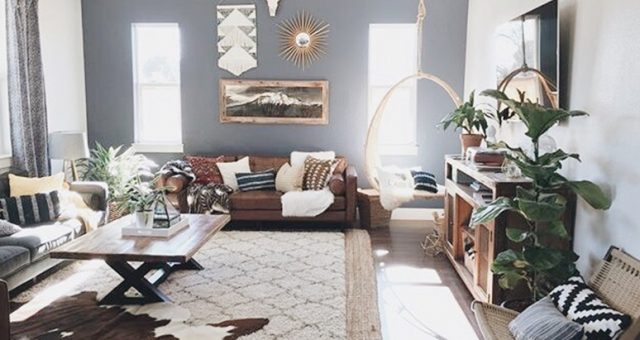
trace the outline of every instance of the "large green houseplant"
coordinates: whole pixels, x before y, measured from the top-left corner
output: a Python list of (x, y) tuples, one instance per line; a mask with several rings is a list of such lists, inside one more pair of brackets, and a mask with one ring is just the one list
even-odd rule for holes
[(506, 228), (506, 236), (512, 241), (521, 245), (518, 250), (507, 250), (498, 255), (492, 265), (491, 270), (499, 276), (499, 285), (506, 289), (513, 289), (524, 281), (530, 290), (532, 299), (536, 301), (545, 296), (555, 287), (577, 273), (575, 262), (579, 258), (574, 252), (559, 249), (551, 245), (550, 239), (568, 239), (569, 235), (563, 221), (567, 200), (560, 192), (567, 190), (573, 191), (594, 208), (605, 210), (611, 206), (611, 201), (596, 184), (586, 181), (571, 181), (559, 174), (563, 162), (569, 159), (580, 160), (579, 154), (569, 154), (560, 149), (542, 155), (540, 148), (540, 138), (557, 123), (572, 117), (585, 116), (585, 112), (549, 108), (529, 102), (511, 100), (502, 92), (491, 90), (482, 93), (494, 98), (514, 112), (527, 127), (526, 135), (532, 140), (533, 150), (512, 147), (502, 141), (498, 146), (507, 148), (512, 152), (506, 157), (521, 170), (522, 174), (532, 180), (531, 187), (518, 187), (515, 198), (502, 197), (491, 203), (481, 207), (472, 214), (471, 226), (478, 226), (493, 220), (503, 213), (509, 211), (519, 214), (527, 221), (528, 228), (524, 229)]
[(126, 200), (127, 194), (132, 184), (141, 177), (154, 177), (150, 170), (157, 165), (143, 155), (137, 154), (132, 147), (123, 151), (123, 146), (105, 148), (100, 143), (96, 143), (96, 147), (92, 149), (89, 157), (78, 161), (78, 165), (82, 178), (88, 181), (99, 181), (104, 182), (108, 185), (111, 216), (115, 218), (128, 212), (125, 205), (119, 204)]
[(492, 115), (476, 107), (475, 102), (475, 92), (472, 92), (468, 101), (464, 103), (444, 118), (439, 124), (442, 129), (446, 130), (453, 126), (455, 131), (462, 130), (460, 137), (462, 148), (462, 155), (466, 154), (467, 148), (481, 145), (482, 141), (486, 135), (486, 131), (488, 127), (488, 119)]

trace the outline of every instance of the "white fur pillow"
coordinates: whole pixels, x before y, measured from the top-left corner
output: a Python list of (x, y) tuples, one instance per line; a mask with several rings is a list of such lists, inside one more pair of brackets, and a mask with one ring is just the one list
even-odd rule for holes
[(245, 157), (236, 162), (220, 163), (216, 163), (223, 179), (224, 184), (230, 187), (235, 191), (239, 190), (239, 188), (236, 176), (237, 173), (251, 173), (250, 165), (249, 161), (249, 157)]
[(305, 152), (293, 151), (290, 156), (290, 163), (293, 168), (297, 168), (300, 167), (304, 168), (305, 160), (306, 162), (307, 157), (312, 157), (319, 160), (331, 160), (335, 159), (336, 155), (334, 151), (316, 152)]
[(302, 191), (304, 174), (304, 167), (300, 167), (296, 168), (292, 167), (289, 163), (285, 163), (280, 169), (277, 174), (276, 179), (276, 190), (286, 193), (292, 191)]
[(384, 209), (391, 211), (399, 207), (403, 204), (413, 200), (414, 192), (414, 181), (410, 170), (415, 170), (419, 168), (409, 169), (402, 169), (396, 166), (380, 168), (377, 169), (380, 190), (380, 202)]

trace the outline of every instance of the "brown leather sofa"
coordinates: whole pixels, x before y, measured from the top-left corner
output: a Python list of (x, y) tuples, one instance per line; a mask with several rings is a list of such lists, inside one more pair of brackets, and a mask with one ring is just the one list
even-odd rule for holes
[[(240, 192), (233, 193), (230, 197), (230, 214), (232, 220), (241, 221), (305, 221), (328, 222), (342, 222), (351, 227), (356, 220), (357, 194), (357, 173), (354, 167), (348, 165), (346, 158), (339, 156), (340, 162), (329, 182), (329, 187), (335, 196), (335, 202), (327, 211), (314, 218), (286, 218), (282, 216), (281, 197), (283, 193), (275, 191), (262, 191)], [(162, 185), (172, 189), (167, 197), (183, 214), (189, 212), (187, 200), (187, 187), (188, 181), (183, 175), (166, 176), (160, 180)], [(277, 172), (281, 166), (290, 161), (288, 156), (275, 156), (249, 155), (251, 171), (254, 172), (273, 169)], [(247, 156), (243, 155), (225, 155), (226, 161), (232, 162)]]

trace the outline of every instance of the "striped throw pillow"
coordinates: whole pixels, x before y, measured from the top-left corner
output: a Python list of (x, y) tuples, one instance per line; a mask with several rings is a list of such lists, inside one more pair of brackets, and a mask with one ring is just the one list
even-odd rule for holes
[(434, 175), (424, 171), (411, 171), (412, 176), (414, 181), (414, 190), (427, 191), (427, 192), (436, 193), (438, 192), (437, 182)]
[(536, 340), (540, 339), (551, 340), (582, 340), (585, 331), (581, 325), (566, 318), (556, 307), (553, 302), (548, 296), (527, 308), (522, 314), (521, 312), (509, 325), (509, 329), (516, 340)]
[(238, 184), (239, 190), (243, 192), (254, 191), (267, 191), (271, 190), (275, 191), (276, 187), (275, 184), (275, 172), (272, 168), (264, 171), (251, 173), (237, 173), (236, 177)]
[(6, 198), (0, 199), (0, 219), (2, 219), (21, 226), (26, 226), (56, 220), (60, 214), (60, 204), (58, 191), (53, 191), (48, 193), (40, 193), (33, 195)]

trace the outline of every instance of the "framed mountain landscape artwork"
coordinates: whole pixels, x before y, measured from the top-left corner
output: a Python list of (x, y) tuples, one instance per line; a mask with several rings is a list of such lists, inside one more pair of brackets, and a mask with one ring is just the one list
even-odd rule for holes
[(220, 115), (222, 123), (282, 124), (328, 125), (329, 121), (328, 113), (329, 109), (329, 86), (327, 81), (260, 81), (238, 80), (221, 80), (220, 87)]

